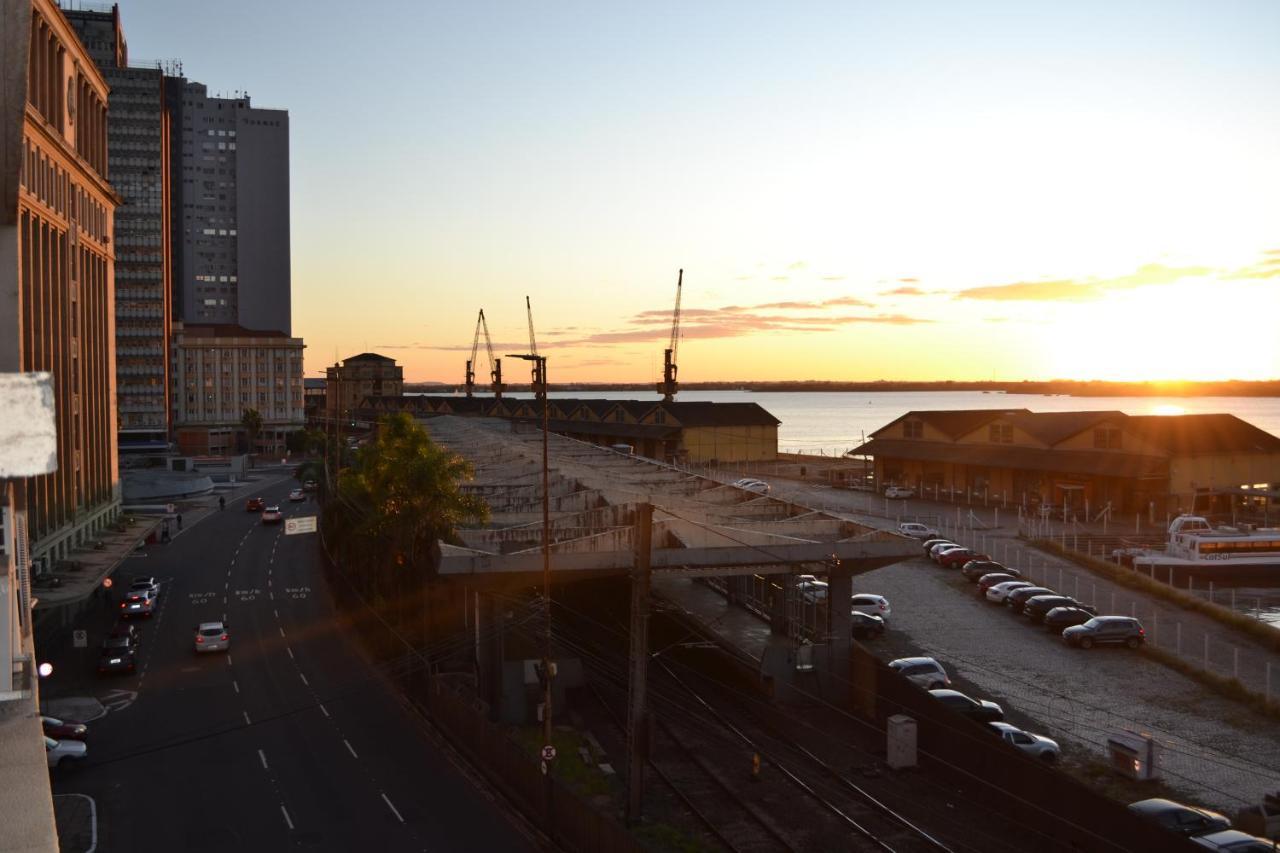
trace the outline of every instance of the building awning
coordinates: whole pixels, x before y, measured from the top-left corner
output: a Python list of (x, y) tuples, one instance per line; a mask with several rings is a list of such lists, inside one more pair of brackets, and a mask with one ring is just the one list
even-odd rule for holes
[(851, 452), (883, 459), (894, 458), (1025, 470), (1048, 471), (1096, 476), (1131, 478), (1164, 479), (1168, 474), (1168, 460), (1153, 456), (1103, 451), (1071, 451), (1024, 447), (965, 444), (950, 444), (938, 442), (888, 439), (874, 439)]

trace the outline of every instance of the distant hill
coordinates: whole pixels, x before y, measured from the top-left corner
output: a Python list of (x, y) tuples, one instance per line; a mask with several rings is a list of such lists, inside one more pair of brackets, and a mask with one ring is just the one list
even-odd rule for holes
[[(1109, 397), (1172, 396), (1191, 397), (1214, 396), (1240, 396), (1265, 397), (1280, 396), (1280, 380), (1262, 381), (1176, 382), (1127, 382), (1051, 380), (1018, 382), (890, 381), (860, 382), (818, 381), (781, 381), (775, 382), (741, 381), (681, 383), (682, 391), (739, 390), (758, 392), (918, 392), (941, 391), (987, 391), (1025, 394)], [(553, 383), (549, 389), (554, 392), (653, 392), (655, 383)], [(406, 383), (405, 392), (441, 394), (460, 392), (461, 386), (435, 382)], [(515, 393), (530, 393), (530, 385), (509, 384), (508, 391)], [(483, 395), (487, 389), (477, 388)]]

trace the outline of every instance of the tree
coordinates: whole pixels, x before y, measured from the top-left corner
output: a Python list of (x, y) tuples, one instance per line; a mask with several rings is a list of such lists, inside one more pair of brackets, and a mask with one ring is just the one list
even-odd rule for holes
[(263, 420), (261, 415), (255, 408), (248, 408), (243, 410), (241, 421), (241, 425), (246, 431), (248, 437), (249, 453), (255, 453), (257, 449), (256, 440), (262, 429), (263, 425)]

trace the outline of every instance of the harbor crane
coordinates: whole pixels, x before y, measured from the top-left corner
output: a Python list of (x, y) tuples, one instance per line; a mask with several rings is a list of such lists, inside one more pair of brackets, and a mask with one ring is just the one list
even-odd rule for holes
[(527, 310), (531, 360), (533, 365), (532, 385), (536, 400), (544, 401), (547, 395), (546, 374), (546, 360), (538, 355), (536, 344), (530, 299), (526, 295), (526, 304)]
[(501, 372), (501, 360), (495, 357), (488, 328), (483, 309), (480, 309), (470, 358), (466, 363), (465, 388), (465, 395), (469, 398), (474, 396), (475, 382), (475, 371), (480, 337), (483, 331), (490, 368), (490, 378), (495, 399), (501, 399), (503, 388)]
[(683, 270), (679, 269), (677, 291), (669, 346), (664, 351), (663, 381), (657, 386), (657, 392), (662, 395), (663, 402), (672, 402), (678, 390), (677, 373), (678, 375), (677, 357), (679, 334)]

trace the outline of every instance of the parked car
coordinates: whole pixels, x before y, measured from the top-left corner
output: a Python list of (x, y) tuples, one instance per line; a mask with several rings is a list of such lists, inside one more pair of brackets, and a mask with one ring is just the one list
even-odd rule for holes
[(985, 700), (975, 700), (963, 693), (950, 689), (931, 689), (929, 693), (949, 708), (978, 722), (982, 723), (1003, 721), (1004, 716), (1002, 708), (998, 704)]
[(1056, 761), (1060, 755), (1061, 749), (1055, 740), (1042, 736), (1028, 733), (1010, 724), (1002, 722), (991, 722), (987, 724), (1002, 740), (1029, 755), (1049, 763)]
[(1029, 582), (1018, 580), (1012, 580), (1010, 581), (1004, 581), (993, 585), (988, 588), (985, 595), (987, 601), (999, 604), (1003, 604), (1009, 594), (1018, 589), (1033, 586)]
[(292, 502), (300, 502), (306, 500), (306, 494), (302, 488), (295, 488), (289, 492), (289, 500)]
[(914, 490), (908, 487), (903, 486), (889, 485), (884, 492), (884, 497), (891, 499), (906, 499), (914, 496)]
[(120, 604), (122, 618), (152, 617), (154, 609), (154, 600), (147, 592), (128, 592)]
[(1079, 602), (1072, 597), (1054, 594), (1033, 596), (1025, 602), (1022, 613), (1034, 623), (1040, 623), (1051, 609), (1061, 607), (1071, 607), (1096, 613), (1096, 608)]
[(1096, 610), (1090, 606), (1087, 610), (1081, 607), (1055, 607), (1047, 612), (1042, 621), (1047, 630), (1051, 633), (1060, 634), (1065, 628), (1075, 625), (1079, 625), (1088, 621), (1096, 615)]
[(126, 637), (135, 646), (139, 644), (141, 637), (140, 633), (135, 625), (129, 622), (121, 620), (117, 622), (107, 634), (108, 638)]
[(851, 608), (852, 612), (878, 616), (886, 620), (892, 613), (888, 599), (880, 595), (865, 593), (853, 594), (851, 601)]
[(1013, 577), (1021, 577), (1016, 569), (1008, 569), (998, 562), (991, 560), (974, 559), (965, 563), (961, 568), (961, 574), (968, 580), (975, 583), (985, 574), (1000, 572), (1006, 573)]
[(990, 557), (967, 548), (943, 550), (939, 555), (937, 563), (944, 568), (959, 568), (973, 560), (989, 561)]
[(876, 615), (855, 611), (851, 615), (852, 619), (851, 630), (852, 636), (857, 639), (876, 639), (883, 635), (886, 629), (885, 620)]
[(56, 740), (47, 736), (44, 738), (48, 768), (60, 768), (68, 761), (76, 762), (84, 759), (87, 754), (87, 746), (82, 742), (68, 739), (64, 740)]
[(1183, 804), (1163, 798), (1152, 798), (1128, 804), (1129, 810), (1170, 830), (1186, 836), (1195, 836), (1225, 830), (1231, 827), (1230, 821), (1221, 814), (1197, 807)]
[(1057, 595), (1055, 591), (1046, 587), (1032, 585), (1013, 590), (1006, 597), (1004, 603), (1016, 614), (1021, 614), (1027, 600), (1034, 596), (1043, 595)]
[(160, 593), (160, 584), (157, 578), (150, 576), (137, 576), (132, 579), (129, 592), (145, 592), (150, 594), (153, 599), (158, 597)]
[(266, 506), (264, 498), (260, 497), (254, 497), (256, 498), (251, 498), (246, 501), (246, 511), (251, 512), (260, 512), (264, 510)]
[(268, 524), (278, 524), (282, 521), (283, 517), (282, 513), (278, 505), (273, 505), (265, 508), (261, 515), (261, 523), (265, 525)]
[(986, 591), (996, 584), (1008, 581), (1016, 581), (1020, 580), (1020, 576), (1015, 574), (1012, 570), (1004, 570), (984, 575), (978, 579), (977, 583), (979, 596), (985, 596)]
[(903, 522), (898, 525), (898, 531), (904, 535), (923, 540), (938, 537), (938, 531), (935, 529), (924, 524), (916, 522)]
[(1123, 644), (1131, 648), (1137, 648), (1145, 643), (1145, 630), (1136, 618), (1119, 616), (1096, 616), (1085, 623), (1064, 629), (1062, 635), (1065, 642), (1069, 645), (1087, 649), (1103, 644)]
[(933, 657), (910, 657), (889, 661), (888, 666), (896, 671), (918, 686), (928, 690), (948, 688), (951, 683), (946, 671)]
[(45, 736), (60, 740), (76, 740), (83, 741), (87, 739), (88, 733), (88, 727), (83, 723), (71, 720), (67, 720), (46, 716), (41, 716), (42, 728)]
[(944, 537), (935, 537), (937, 538), (927, 539), (922, 543), (923, 552), (925, 556), (931, 556), (933, 547), (940, 544), (955, 545), (953, 541)]
[(1193, 837), (1191, 840), (1196, 844), (1213, 851), (1229, 851), (1229, 853), (1274, 853), (1278, 848), (1274, 842), (1235, 829), (1228, 829)]
[(315, 491), (318, 487), (318, 483), (314, 480), (309, 479), (303, 482), (303, 489), (306, 491)]
[(197, 653), (219, 651), (229, 651), (230, 643), (228, 627), (226, 623), (218, 621), (198, 624), (195, 629), (194, 644), (194, 649)]
[(930, 558), (935, 562), (937, 562), (941, 554), (951, 550), (965, 547), (953, 542), (948, 542), (935, 545), (930, 549), (929, 554)]
[(761, 480), (753, 478), (743, 478), (734, 482), (732, 486), (761, 494), (767, 494), (772, 490), (769, 484)]
[(129, 643), (126, 638), (120, 637), (115, 638), (109, 637), (103, 642), (100, 652), (98, 667), (98, 674), (103, 675), (131, 673), (136, 670), (137, 647)]
[(801, 580), (797, 582), (796, 587), (801, 596), (803, 602), (809, 604), (815, 604), (827, 601), (828, 589), (828, 583), (814, 579), (808, 580)]

